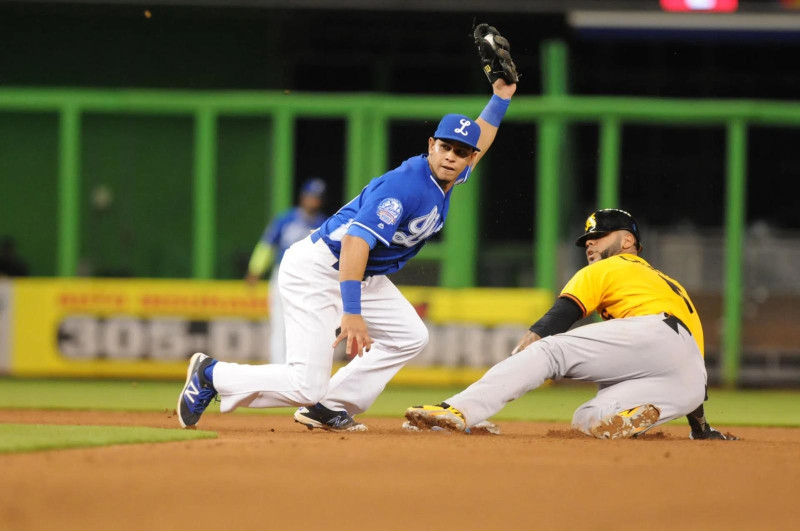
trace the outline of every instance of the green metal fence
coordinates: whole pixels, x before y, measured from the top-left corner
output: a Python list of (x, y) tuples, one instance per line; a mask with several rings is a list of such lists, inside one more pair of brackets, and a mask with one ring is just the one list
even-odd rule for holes
[[(438, 120), (444, 113), (457, 112), (477, 116), (488, 97), (393, 96), (374, 94), (319, 94), (240, 92), (118, 91), (26, 89), (0, 89), (0, 111), (59, 113), (58, 235), (57, 265), (60, 276), (74, 276), (78, 262), (81, 119), (85, 113), (121, 113), (194, 116), (193, 276), (208, 279), (214, 275), (217, 120), (222, 116), (268, 116), (272, 122), (271, 172), (276, 178), (270, 193), (273, 212), (291, 205), (295, 120), (302, 117), (339, 118), (346, 121), (346, 165), (345, 200), (351, 199), (371, 178), (387, 171), (388, 127), (391, 120)], [(559, 195), (559, 169), (565, 124), (580, 122), (599, 124), (598, 207), (617, 206), (619, 195), (619, 165), (622, 125), (635, 123), (716, 126), (727, 127), (727, 181), (725, 203), (725, 294), (724, 298), (723, 377), (728, 386), (736, 383), (740, 359), (742, 280), (742, 254), (745, 208), (747, 129), (749, 125), (800, 126), (800, 103), (567, 96), (565, 92), (564, 48), (558, 43), (546, 44), (542, 55), (547, 69), (543, 97), (516, 96), (506, 120), (539, 125), (537, 182), (538, 196), (534, 261), (538, 287), (557, 291), (557, 261), (553, 248), (558, 243)], [(445, 232), (442, 243), (427, 245), (420, 256), (442, 262), (442, 285), (453, 287), (474, 285), (477, 250), (477, 188), (459, 187), (451, 209), (449, 226), (459, 229)]]

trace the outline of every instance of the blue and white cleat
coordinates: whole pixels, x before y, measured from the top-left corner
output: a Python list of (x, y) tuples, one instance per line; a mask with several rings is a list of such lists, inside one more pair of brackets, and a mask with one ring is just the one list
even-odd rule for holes
[(205, 377), (204, 370), (209, 366), (217, 361), (202, 353), (195, 353), (190, 359), (187, 371), (187, 376), (185, 385), (179, 396), (177, 410), (180, 423), (183, 428), (194, 428), (205, 410), (211, 402), (217, 396), (217, 392), (210, 381)]

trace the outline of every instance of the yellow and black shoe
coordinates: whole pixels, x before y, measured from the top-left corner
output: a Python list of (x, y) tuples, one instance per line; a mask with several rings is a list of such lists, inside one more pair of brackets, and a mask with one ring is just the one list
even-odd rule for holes
[(421, 429), (429, 429), (434, 427), (438, 427), (453, 431), (464, 432), (466, 428), (466, 423), (464, 415), (457, 409), (444, 402), (436, 405), (425, 405), (409, 407), (406, 411), (405, 416), (411, 425)]
[(634, 437), (648, 430), (657, 422), (660, 417), (660, 410), (656, 407), (650, 404), (646, 404), (613, 414), (601, 419), (590, 428), (591, 434), (600, 439), (612, 439)]

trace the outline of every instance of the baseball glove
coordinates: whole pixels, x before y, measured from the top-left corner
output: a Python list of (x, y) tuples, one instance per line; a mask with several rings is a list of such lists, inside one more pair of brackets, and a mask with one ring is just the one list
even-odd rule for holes
[(476, 26), (473, 32), (473, 37), (479, 53), (483, 70), (491, 84), (499, 78), (503, 78), (509, 84), (517, 83), (519, 78), (516, 66), (510, 55), (510, 45), (507, 39), (500, 35), (497, 29), (484, 23)]

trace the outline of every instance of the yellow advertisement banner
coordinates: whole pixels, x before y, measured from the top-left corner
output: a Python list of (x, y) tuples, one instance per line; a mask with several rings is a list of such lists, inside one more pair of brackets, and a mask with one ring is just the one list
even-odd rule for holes
[(514, 324), (529, 327), (535, 319), (544, 314), (553, 302), (553, 296), (549, 291), (536, 289), (508, 288), (464, 288), (456, 289), (421, 287), (400, 287), (401, 292), (417, 309), (423, 319), (437, 324), (456, 323), (472, 323), (488, 326)]
[(260, 289), (253, 289), (240, 282), (180, 280), (23, 279), (14, 281), (12, 299), (14, 329), (11, 362), (11, 373), (24, 376), (44, 375), (176, 377), (185, 371), (187, 356), (196, 351), (220, 350), (234, 361), (257, 361), (267, 359), (265, 355), (268, 311), (265, 285)]
[[(56, 376), (181, 378), (186, 371), (186, 361), (193, 352), (202, 351), (224, 360), (243, 363), (266, 363), (268, 356), (269, 322), (266, 282), (253, 288), (240, 281), (77, 279), (20, 279), (12, 281), (10, 292), (5, 297), (10, 308), (10, 373), (21, 376)], [(552, 294), (532, 289), (457, 289), (401, 287), (402, 291), (430, 327), (431, 345), (408, 370), (398, 376), (399, 381), (408, 383), (426, 381), (438, 372), (431, 369), (426, 377), (423, 369), (442, 366), (456, 368), (473, 376), (475, 368), (488, 366), (509, 351), (509, 344), (519, 337), (528, 325), (546, 311), (552, 301)]]

